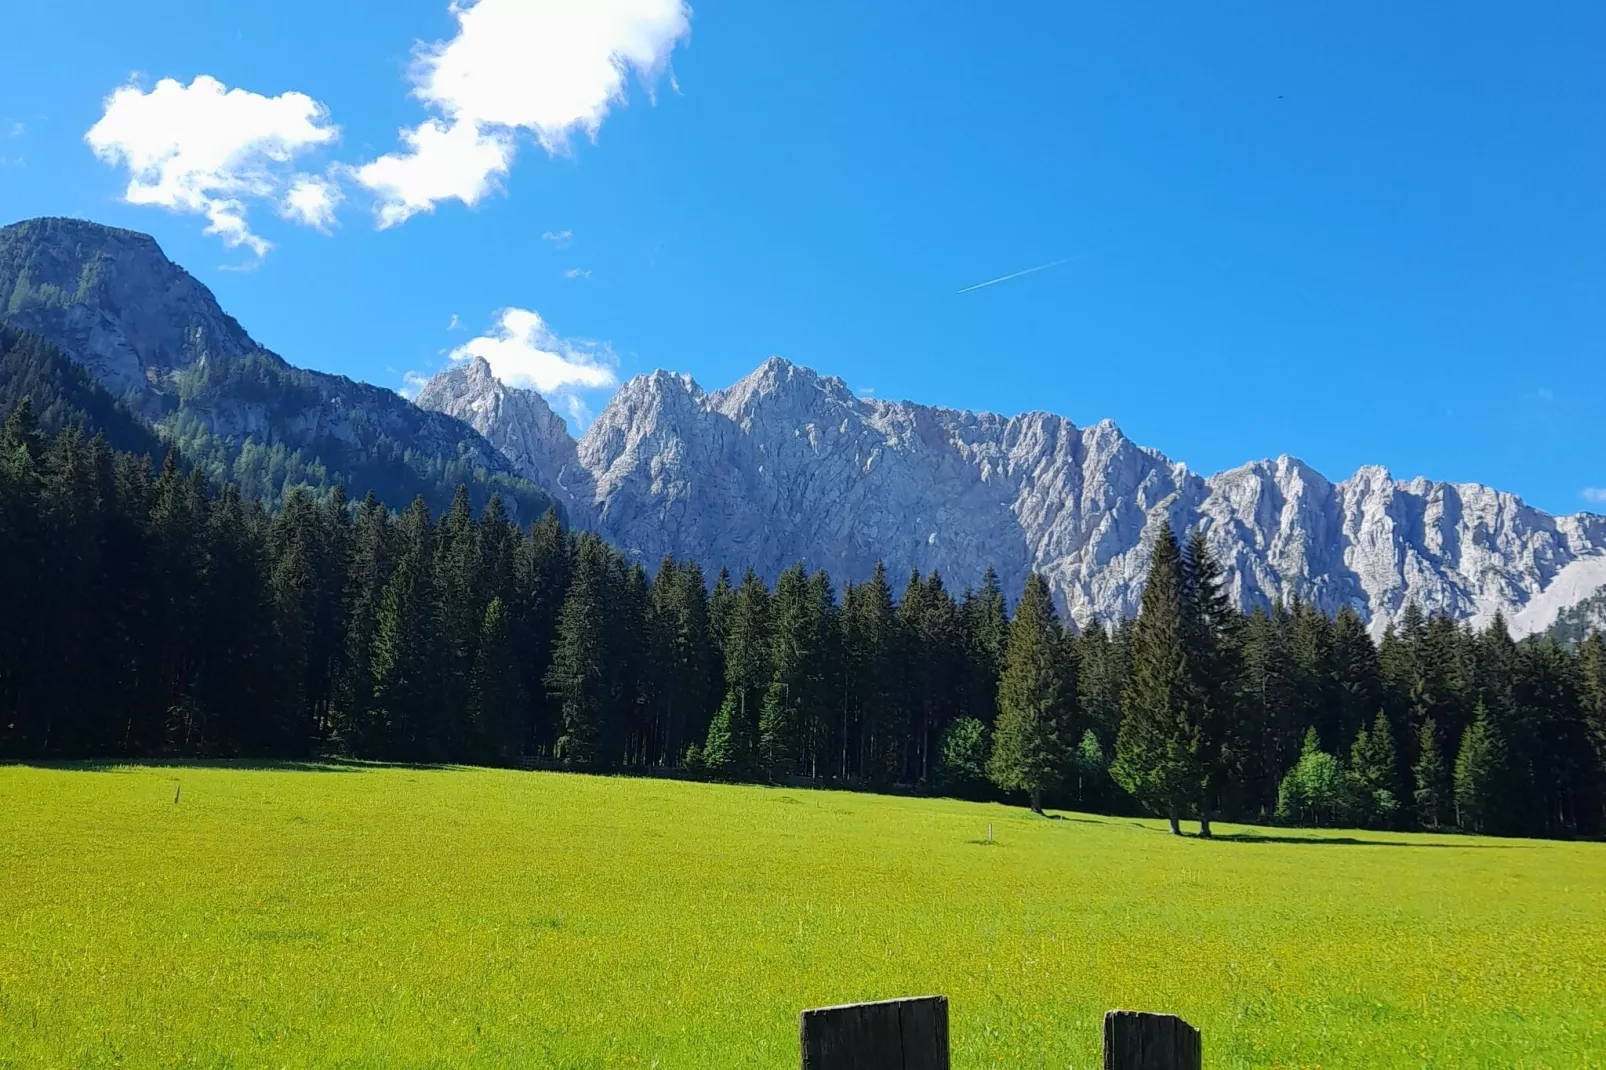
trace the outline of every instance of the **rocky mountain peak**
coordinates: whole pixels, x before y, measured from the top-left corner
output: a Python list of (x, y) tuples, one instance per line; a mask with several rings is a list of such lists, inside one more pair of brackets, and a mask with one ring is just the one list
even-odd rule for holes
[[(706, 395), (690, 378), (660, 371), (625, 384), (554, 474), (531, 452), (519, 468), (538, 483), (561, 487), (572, 513), (650, 564), (666, 552), (697, 559), (707, 567), (754, 568), (770, 579), (796, 560), (829, 570), (839, 581), (863, 579), (879, 559), (894, 575), (939, 570), (953, 588), (976, 583), (990, 564), (1014, 593), (1033, 569), (1045, 574), (1063, 610), (1081, 627), (1136, 613), (1152, 544), (1161, 523), (1201, 530), (1226, 567), (1229, 593), (1244, 608), (1298, 596), (1329, 612), (1354, 606), (1378, 633), (1411, 602), (1480, 623), (1503, 611), (1517, 631), (1541, 630), (1606, 572), (1606, 520), (1590, 517), (1552, 518), (1488, 487), (1394, 480), (1384, 468), (1368, 467), (1337, 483), (1287, 454), (1206, 477), (1130, 439), (1109, 419), (1081, 429), (1051, 412), (1010, 417), (856, 397), (842, 381), (773, 357), (730, 387)], [(483, 420), (475, 424), (497, 442), (497, 427)]]
[(0, 228), (0, 312), (14, 325), (52, 339), (82, 359), (96, 376), (116, 392), (144, 390), (210, 355), (236, 357), (260, 349), (234, 319), (223, 312), (207, 288), (166, 257), (153, 237), (75, 219), (41, 218)]

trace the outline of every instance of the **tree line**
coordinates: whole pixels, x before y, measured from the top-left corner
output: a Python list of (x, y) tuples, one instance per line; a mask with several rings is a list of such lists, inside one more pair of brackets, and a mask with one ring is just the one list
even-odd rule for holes
[(1599, 834), (1606, 825), (1606, 645), (1598, 633), (1573, 647), (1542, 638), (1514, 642), (1501, 620), (1479, 631), (1411, 609), (1375, 643), (1351, 608), (1330, 617), (1297, 600), (1244, 614), (1230, 605), (1203, 537), (1159, 529), (1139, 615), (1112, 627), (1066, 628), (1041, 575), (1031, 575), (1011, 608), (994, 574), (956, 594), (939, 575), (911, 574), (897, 591), (883, 569), (838, 590), (826, 573), (792, 566), (772, 584), (666, 557), (650, 574), (591, 533), (567, 530), (555, 513), (520, 527), (494, 496), (477, 514), (464, 491), (438, 516), (420, 498), (397, 515), (378, 501), (289, 489), (276, 511), (168, 455), (161, 466), (71, 426), (42, 435), (24, 401), (0, 431), (0, 755), (26, 759), (183, 756), (298, 758), (329, 754), (398, 761), (510, 764), (530, 755), (584, 770), (686, 770), (725, 778), (897, 786), (1115, 812), (1143, 810), (1180, 821), (1246, 820), (1562, 836)]

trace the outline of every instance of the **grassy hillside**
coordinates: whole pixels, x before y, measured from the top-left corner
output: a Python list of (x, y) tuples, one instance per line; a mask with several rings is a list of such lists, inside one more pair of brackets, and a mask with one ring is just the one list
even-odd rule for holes
[(324, 771), (181, 766), (77, 770), (0, 768), (0, 1067), (132, 1066), (797, 1067), (796, 1014), (804, 1006), (938, 991), (951, 996), (956, 1068), (1095, 1066), (1101, 1012), (1115, 1006), (1178, 1012), (1204, 1030), (1207, 1066), (1591, 1066), (1606, 1059), (1606, 846), (1354, 833), (1271, 838), (1228, 827), (1216, 843), (1168, 837), (1157, 823), (1067, 815), (1058, 821), (973, 803), (516, 772), (337, 767)]

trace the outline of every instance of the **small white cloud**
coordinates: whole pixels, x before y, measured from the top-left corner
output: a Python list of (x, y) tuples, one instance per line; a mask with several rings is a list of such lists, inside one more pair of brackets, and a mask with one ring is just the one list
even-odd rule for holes
[(422, 373), (409, 370), (403, 374), (403, 385), (397, 392), (403, 397), (409, 400), (416, 399), (423, 388), (429, 382), (431, 377)]
[(607, 347), (582, 340), (562, 338), (553, 333), (537, 312), (509, 307), (500, 313), (498, 329), (454, 349), (450, 355), (453, 360), (464, 361), (479, 357), (487, 361), (496, 377), (511, 386), (532, 388), (544, 394), (611, 387), (616, 384), (613, 354)]
[(589, 279), (593, 273), (588, 269), (572, 268), (565, 271), (565, 277), (571, 279)]
[(334, 222), (335, 210), (343, 198), (342, 190), (336, 184), (324, 177), (300, 174), (293, 177), (291, 184), (280, 205), (281, 215), (296, 222), (322, 230), (327, 230)]
[(380, 229), (395, 226), (421, 212), (430, 212), (440, 200), (455, 198), (471, 207), (492, 190), (507, 172), (515, 151), (512, 136), (504, 132), (483, 132), (472, 123), (431, 120), (400, 134), (409, 151), (389, 154), (354, 170), (356, 180), (380, 196), (377, 217)]
[(458, 315), (454, 313), (451, 315), (447, 330), (452, 332), (460, 328), (460, 320)]
[(569, 415), (577, 427), (582, 430), (591, 423), (593, 415), (591, 410), (582, 399), (575, 395), (571, 394), (566, 398)]
[(436, 116), (401, 134), (406, 147), (355, 170), (357, 180), (379, 195), (379, 225), (392, 227), (448, 198), (473, 206), (495, 187), (512, 163), (515, 132), (528, 130), (549, 153), (565, 152), (576, 130), (594, 138), (612, 107), (625, 101), (627, 80), (633, 74), (649, 88), (666, 67), (675, 45), (689, 33), (691, 12), (684, 0), (455, 0), (449, 9), (459, 22), (455, 38), (419, 49), (413, 72), (414, 93)]
[(1596, 504), (1606, 504), (1606, 487), (1591, 487), (1581, 490), (1581, 496), (1587, 501)]
[(25, 124), (20, 121), (12, 121), (9, 127), (9, 137), (16, 138), (23, 136), (26, 131)]
[(861, 387), (857, 392), (860, 397), (873, 397), (876, 391), (874, 387)]
[(230, 90), (214, 78), (202, 74), (187, 86), (174, 79), (161, 79), (149, 92), (132, 83), (116, 90), (105, 100), (103, 117), (84, 135), (87, 143), (104, 163), (125, 166), (131, 177), (124, 196), (127, 203), (159, 206), (175, 211), (204, 215), (208, 219), (207, 233), (219, 235), (230, 247), (246, 246), (261, 257), (271, 244), (252, 232), (247, 222), (247, 199), (276, 200), (294, 180), (292, 163), (297, 156), (334, 141), (339, 134), (323, 104), (297, 91), (270, 98), (240, 89)]
[(542, 240), (552, 243), (557, 249), (567, 248), (572, 241), (573, 237), (572, 231), (566, 229), (558, 232), (547, 231), (542, 234)]

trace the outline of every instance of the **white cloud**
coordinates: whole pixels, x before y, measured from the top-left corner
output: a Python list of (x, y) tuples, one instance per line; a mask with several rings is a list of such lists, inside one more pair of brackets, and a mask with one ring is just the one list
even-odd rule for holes
[(458, 329), (460, 325), (460, 321), (459, 317), (456, 313), (452, 313), (447, 328), (448, 331), (454, 331)]
[(472, 207), (493, 189), (508, 170), (514, 154), (513, 138), (506, 132), (483, 132), (472, 123), (429, 121), (414, 129), (401, 131), (401, 136), (408, 146), (408, 152), (388, 154), (354, 170), (356, 180), (376, 193), (380, 200), (376, 215), (381, 229), (400, 224), (420, 212), (430, 212), (438, 201), (455, 198)]
[(626, 100), (626, 82), (632, 73), (649, 88), (665, 68), (676, 44), (689, 33), (691, 10), (682, 0), (457, 0), (450, 8), (460, 24), (455, 38), (419, 49), (413, 75), (415, 95), (438, 115), (401, 134), (407, 150), (382, 157), (354, 171), (358, 181), (379, 195), (379, 225), (390, 227), (453, 197), (472, 207), (492, 189), (512, 164), (515, 131), (528, 130), (549, 153), (565, 152), (575, 131), (594, 137), (613, 106)]
[[(272, 98), (239, 89), (230, 90), (210, 76), (202, 75), (186, 86), (174, 79), (161, 79), (149, 92), (132, 83), (116, 90), (106, 99), (102, 118), (84, 135), (87, 143), (104, 163), (126, 166), (131, 177), (124, 198), (131, 204), (156, 205), (175, 211), (204, 215), (208, 221), (207, 233), (219, 235), (230, 247), (247, 246), (261, 257), (271, 245), (251, 231), (246, 219), (248, 199), (275, 200), (291, 181), (291, 164), (298, 155), (336, 140), (338, 133), (323, 105), (305, 94), (291, 91)], [(310, 204), (305, 190), (298, 196), (302, 205)], [(298, 207), (290, 217), (306, 220)]]
[(589, 279), (592, 274), (590, 269), (572, 268), (565, 271), (565, 277), (571, 279)]
[(566, 229), (558, 232), (547, 231), (542, 234), (542, 240), (553, 243), (555, 247), (560, 249), (565, 248), (572, 242), (573, 236), (572, 231)]
[(397, 391), (402, 397), (412, 400), (416, 399), (423, 388), (430, 380), (430, 376), (410, 370), (403, 374), (403, 386)]
[(281, 215), (304, 225), (326, 230), (334, 221), (334, 211), (344, 197), (341, 189), (333, 182), (323, 177), (302, 174), (294, 176), (280, 206)]
[(567, 408), (571, 419), (578, 428), (583, 430), (591, 423), (593, 416), (592, 411), (580, 397), (572, 394), (566, 398)]
[(532, 388), (544, 394), (568, 394), (577, 389), (599, 389), (616, 385), (613, 354), (607, 347), (583, 340), (562, 338), (553, 333), (539, 314), (530, 310), (510, 308), (501, 311), (498, 327), (492, 332), (457, 347), (450, 355), (453, 360), (464, 361), (479, 357), (487, 361), (496, 377), (511, 386)]
[(1606, 504), (1606, 487), (1593, 487), (1582, 489), (1581, 496), (1587, 501), (1596, 504)]
[(26, 130), (25, 124), (20, 121), (12, 121), (9, 127), (9, 135), (14, 138), (23, 136)]

